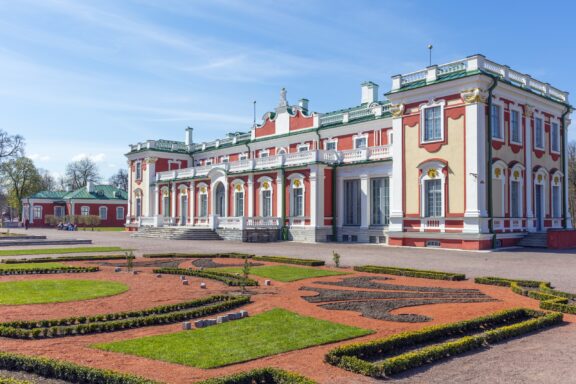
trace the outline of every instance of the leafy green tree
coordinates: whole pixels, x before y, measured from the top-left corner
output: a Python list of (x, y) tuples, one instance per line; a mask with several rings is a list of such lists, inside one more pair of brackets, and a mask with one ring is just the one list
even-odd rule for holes
[(39, 192), (42, 188), (42, 183), (41, 178), (32, 160), (25, 157), (8, 160), (0, 165), (0, 173), (2, 176), (3, 185), (7, 192), (8, 202), (9, 206), (16, 209), (19, 219), (21, 219), (22, 211), (22, 199), (35, 193)]

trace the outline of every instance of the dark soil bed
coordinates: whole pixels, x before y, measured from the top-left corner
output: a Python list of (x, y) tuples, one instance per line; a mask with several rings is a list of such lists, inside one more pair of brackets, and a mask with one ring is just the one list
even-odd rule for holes
[[(157, 268), (177, 268), (184, 260), (181, 259), (177, 260), (162, 260), (140, 261), (133, 261), (133, 268), (142, 268), (146, 267)], [(102, 266), (109, 266), (114, 267), (127, 268), (126, 261), (122, 260), (117, 261), (90, 262), (90, 264), (94, 264)]]
[(391, 278), (375, 276), (362, 276), (358, 277), (353, 277), (345, 278), (337, 282), (317, 281), (313, 283), (318, 284), (356, 288), (391, 290), (411, 291), (422, 292), (443, 292), (460, 293), (473, 292), (480, 293), (480, 291), (476, 289), (457, 289), (451, 288), (429, 287), (408, 286), (383, 283), (379, 281), (392, 280)]
[[(239, 263), (233, 264), (225, 264), (217, 263), (212, 259), (197, 259), (192, 261), (192, 265), (199, 268), (213, 268), (236, 267), (243, 267), (243, 263), (237, 264)], [(255, 267), (265, 265), (262, 263), (249, 262), (250, 266), (251, 267)]]

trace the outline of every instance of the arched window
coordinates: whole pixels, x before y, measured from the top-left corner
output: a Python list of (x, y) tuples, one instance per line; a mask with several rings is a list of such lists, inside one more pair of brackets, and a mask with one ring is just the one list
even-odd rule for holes
[(239, 217), (244, 216), (244, 203), (245, 199), (244, 186), (244, 182), (240, 179), (232, 182), (234, 193), (234, 216)]
[(444, 170), (447, 165), (444, 162), (432, 160), (422, 164), (419, 167), (421, 174), (420, 179), (421, 201), (421, 213), (423, 217), (439, 218), (445, 216), (445, 186), (446, 180)]
[(290, 215), (293, 217), (301, 217), (305, 216), (305, 195), (304, 180), (304, 176), (300, 174), (293, 174), (288, 177), (290, 181)]
[[(506, 180), (508, 169), (508, 165), (500, 160), (498, 160), (493, 163), (492, 168), (492, 214), (494, 218), (501, 218), (505, 217), (506, 209)], [(499, 223), (502, 221), (496, 221)]]
[(162, 213), (163, 217), (169, 217), (170, 215), (170, 192), (168, 187), (163, 187), (161, 191), (162, 191)]
[(552, 174), (551, 179), (551, 196), (552, 218), (562, 218), (562, 180), (563, 176), (560, 171), (557, 171)]
[(258, 181), (260, 184), (260, 215), (263, 217), (272, 217), (272, 193), (273, 195), (272, 186), (272, 179), (268, 177), (261, 177)]
[(540, 167), (534, 174), (534, 202), (534, 215), (536, 219), (536, 230), (541, 232), (544, 228), (544, 218), (546, 217), (547, 207), (547, 193), (546, 186), (548, 178), (548, 172), (544, 168)]
[(523, 207), (523, 190), (524, 180), (523, 176), (524, 172), (524, 168), (520, 164), (516, 164), (511, 168), (509, 182), (509, 203), (510, 201), (509, 213), (511, 218), (520, 218), (524, 216)]
[(138, 189), (134, 191), (135, 199), (135, 215), (137, 218), (141, 216), (142, 216), (142, 191), (139, 189)]
[(201, 183), (198, 185), (199, 213), (199, 217), (207, 217), (208, 215), (208, 191), (207, 186), (205, 183)]

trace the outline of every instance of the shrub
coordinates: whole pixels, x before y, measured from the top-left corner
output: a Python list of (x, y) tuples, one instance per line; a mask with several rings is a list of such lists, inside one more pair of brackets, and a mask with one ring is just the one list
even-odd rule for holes
[(332, 258), (335, 265), (338, 269), (340, 266), (340, 261), (341, 257), (340, 254), (334, 251), (332, 251)]
[(44, 274), (77, 273), (82, 273), (97, 272), (100, 270), (99, 267), (85, 267), (65, 266), (60, 267), (42, 268), (41, 267), (26, 269), (28, 268), (4, 269), (0, 269), (0, 275), (15, 275), (38, 274)]
[(11, 371), (23, 372), (35, 374), (43, 377), (61, 380), (73, 383), (94, 384), (155, 384), (155, 381), (128, 374), (120, 373), (108, 370), (97, 369), (62, 361), (45, 358), (28, 356), (4, 352), (0, 352), (0, 369)]
[(89, 261), (110, 260), (114, 260), (125, 259), (125, 255), (98, 255), (94, 256), (74, 256), (52, 257), (47, 257), (27, 259), (26, 258), (18, 259), (7, 259), (0, 261), (0, 263), (12, 264), (27, 263), (37, 263), (57, 261)]
[(205, 278), (219, 281), (224, 283), (230, 286), (258, 286), (258, 282), (254, 280), (250, 279), (246, 279), (240, 276), (228, 273), (223, 272), (219, 272), (208, 270), (197, 270), (177, 268), (162, 268), (158, 269), (154, 269), (154, 273), (169, 274), (184, 275), (201, 277)]
[(254, 256), (251, 254), (240, 253), (234, 252), (229, 252), (227, 253), (150, 253), (142, 255), (145, 258), (251, 258)]
[(252, 260), (260, 261), (281, 263), (286, 264), (290, 264), (310, 266), (324, 266), (325, 262), (321, 260), (292, 258), (280, 256), (254, 256)]
[(315, 382), (300, 375), (275, 368), (271, 368), (267, 367), (267, 368), (254, 369), (248, 372), (244, 372), (229, 376), (210, 379), (197, 383), (199, 384), (251, 384), (255, 383), (278, 384), (315, 384)]
[(369, 265), (367, 266), (362, 266), (354, 267), (354, 270), (360, 272), (364, 272), (396, 275), (430, 279), (459, 281), (467, 279), (464, 274), (435, 271), (403, 268), (380, 266), (373, 266)]
[(18, 380), (10, 378), (0, 378), (0, 384), (32, 384), (32, 382), (28, 381)]

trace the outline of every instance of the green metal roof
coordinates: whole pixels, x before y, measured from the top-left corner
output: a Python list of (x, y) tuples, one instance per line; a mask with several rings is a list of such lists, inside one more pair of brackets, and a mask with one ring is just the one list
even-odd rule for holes
[(29, 198), (62, 200), (81, 199), (106, 200), (127, 200), (127, 192), (119, 189), (111, 185), (93, 185), (93, 192), (89, 193), (85, 187), (71, 192), (61, 191), (41, 191), (31, 196)]
[(62, 199), (69, 192), (63, 191), (41, 191), (29, 197), (31, 198), (46, 199)]

